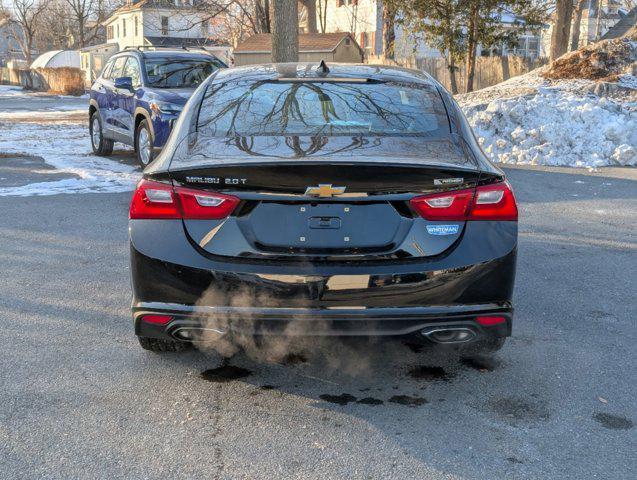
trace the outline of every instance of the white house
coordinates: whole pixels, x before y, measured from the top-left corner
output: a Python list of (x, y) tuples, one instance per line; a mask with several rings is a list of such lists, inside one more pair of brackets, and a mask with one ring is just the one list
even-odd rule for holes
[[(211, 33), (209, 20), (205, 14), (197, 10), (193, 4), (194, 0), (140, 0), (136, 2), (128, 0), (127, 4), (119, 8), (104, 23), (106, 30), (107, 43), (117, 43), (120, 50), (129, 47), (164, 44), (199, 45), (205, 44)], [(162, 42), (162, 39), (179, 39), (170, 41)]]
[(81, 67), (85, 72), (87, 82), (91, 83), (99, 73), (108, 58), (119, 51), (132, 47), (203, 47), (224, 59), (228, 56), (229, 47), (226, 41), (219, 41), (217, 27), (202, 10), (197, 9), (197, 0), (127, 0), (127, 3), (118, 9), (103, 23), (106, 31), (106, 43), (87, 47), (81, 50)]

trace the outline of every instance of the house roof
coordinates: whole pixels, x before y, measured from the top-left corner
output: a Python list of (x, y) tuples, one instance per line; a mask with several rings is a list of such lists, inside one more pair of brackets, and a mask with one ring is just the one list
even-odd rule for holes
[(122, 13), (143, 9), (152, 8), (156, 9), (160, 8), (167, 9), (192, 9), (193, 5), (183, 3), (177, 7), (174, 0), (139, 0), (137, 1), (132, 1), (122, 6), (113, 12), (112, 16)]
[(627, 32), (634, 26), (637, 25), (637, 6), (625, 15), (600, 38), (603, 40), (618, 38), (622, 36)]
[[(334, 33), (315, 33), (299, 34), (299, 51), (304, 53), (311, 52), (333, 52), (342, 41), (348, 37), (360, 50), (360, 48), (349, 32), (336, 32)], [(235, 48), (234, 53), (270, 53), (272, 50), (272, 38), (271, 34), (255, 34), (242, 42)]]

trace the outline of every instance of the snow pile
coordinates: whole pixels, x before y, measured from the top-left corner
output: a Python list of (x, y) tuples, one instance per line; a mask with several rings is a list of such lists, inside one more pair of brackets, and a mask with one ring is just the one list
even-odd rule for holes
[(539, 87), (535, 94), (492, 100), (486, 105), (463, 105), (466, 114), (485, 152), (494, 161), (504, 163), (582, 167), (595, 167), (613, 165), (637, 165), (637, 102), (631, 105), (608, 98), (591, 95), (582, 95), (557, 88)]
[(598, 42), (567, 54), (547, 66), (488, 88), (464, 95), (457, 98), (487, 155), (494, 161), (504, 163), (582, 167), (619, 166), (637, 166), (637, 38), (625, 37), (620, 39)]
[(85, 124), (65, 123), (0, 123), (0, 151), (4, 154), (22, 154), (42, 157), (46, 163), (56, 167), (52, 170), (43, 170), (38, 173), (71, 173), (76, 177), (46, 182), (40, 182), (21, 186), (0, 188), (0, 196), (16, 196), (49, 195), (64, 193), (115, 192), (131, 191), (141, 176), (140, 171), (137, 167), (121, 163), (115, 160), (96, 156), (92, 154), (88, 129)]

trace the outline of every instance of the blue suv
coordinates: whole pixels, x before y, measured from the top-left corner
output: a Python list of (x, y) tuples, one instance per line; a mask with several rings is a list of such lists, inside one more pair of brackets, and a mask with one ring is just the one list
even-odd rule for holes
[(205, 51), (181, 50), (146, 50), (130, 49), (116, 54), (108, 60), (100, 76), (91, 87), (89, 113), (89, 129), (94, 153), (105, 156), (110, 155), (115, 141), (134, 146), (139, 163), (145, 166), (153, 160), (156, 149), (163, 147), (176, 120), (185, 104), (198, 85), (213, 72), (226, 66), (221, 60)]

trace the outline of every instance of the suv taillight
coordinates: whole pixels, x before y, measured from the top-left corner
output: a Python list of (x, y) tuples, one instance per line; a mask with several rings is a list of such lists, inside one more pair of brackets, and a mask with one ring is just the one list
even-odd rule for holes
[(237, 197), (214, 192), (209, 192), (181, 187), (174, 187), (169, 184), (142, 179), (138, 184), (132, 198), (129, 215), (129, 219), (222, 219), (230, 215), (240, 201)]
[(409, 203), (421, 217), (431, 221), (496, 220), (501, 221), (517, 221), (518, 213), (515, 198), (507, 181), (489, 185), (480, 186), (475, 189), (466, 189), (415, 197)]

